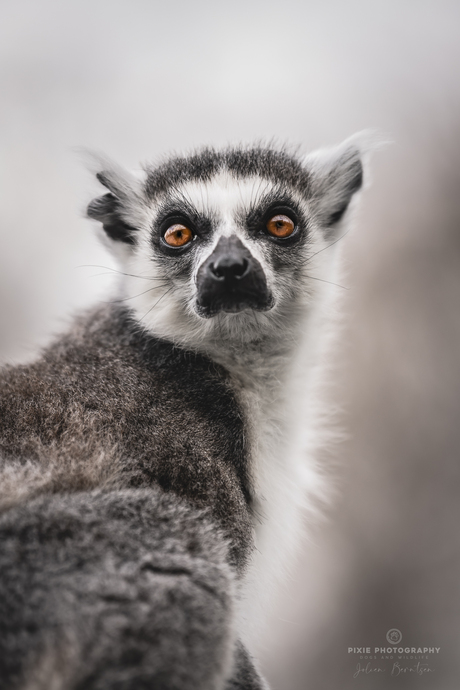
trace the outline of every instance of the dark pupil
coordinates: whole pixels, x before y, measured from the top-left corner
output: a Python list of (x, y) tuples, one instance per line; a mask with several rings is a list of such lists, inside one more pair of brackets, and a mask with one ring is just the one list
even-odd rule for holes
[(285, 222), (280, 220), (276, 222), (276, 224), (278, 228), (282, 228), (284, 226)]

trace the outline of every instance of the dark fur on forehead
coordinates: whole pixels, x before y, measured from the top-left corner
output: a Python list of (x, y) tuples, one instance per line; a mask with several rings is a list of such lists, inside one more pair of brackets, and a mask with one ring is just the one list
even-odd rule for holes
[(309, 188), (309, 175), (298, 159), (290, 154), (286, 150), (269, 147), (258, 146), (249, 148), (239, 147), (233, 147), (220, 151), (210, 148), (204, 148), (188, 156), (178, 156), (162, 164), (156, 168), (147, 167), (146, 191), (149, 197), (153, 199), (170, 188), (189, 181), (206, 182), (222, 171), (228, 171), (236, 178), (244, 178), (256, 175), (277, 183), (285, 183), (305, 194)]

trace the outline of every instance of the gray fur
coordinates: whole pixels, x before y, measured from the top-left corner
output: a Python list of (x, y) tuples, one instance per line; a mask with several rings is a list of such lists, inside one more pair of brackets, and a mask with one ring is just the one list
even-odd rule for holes
[(144, 490), (98, 491), (41, 497), (5, 513), (0, 521), (2, 653), (0, 657), (0, 689), (19, 687), (42, 666), (44, 657), (63, 688), (87, 689), (124, 688), (216, 688), (229, 670), (228, 650), (232, 636), (232, 612), (233, 575), (227, 563), (227, 548), (222, 536), (205, 515), (172, 496), (154, 488)]
[[(2, 422), (1, 449), (0, 532), (0, 688), (86, 688), (219, 688), (231, 669), (234, 575), (243, 572), (251, 545), (250, 496), (243, 464), (244, 444), (234, 432), (240, 423), (237, 408), (232, 419), (232, 396), (223, 370), (197, 355), (185, 353), (140, 332), (124, 308), (114, 307), (94, 312), (76, 321), (73, 331), (56, 342), (37, 363), (3, 370), (1, 377), (0, 412)], [(209, 411), (204, 394), (220, 389), (221, 397)], [(193, 447), (187, 442), (193, 428)]]
[[(1, 376), (0, 411), (2, 422), (0, 452), (5, 458), (35, 460), (49, 467), (49, 455), (60, 460), (53, 464), (60, 474), (50, 473), (54, 492), (97, 487), (103, 474), (105, 483), (116, 482), (117, 486), (145, 487), (155, 483), (191, 500), (199, 507), (209, 507), (227, 533), (231, 544), (232, 562), (242, 569), (250, 547), (250, 493), (247, 462), (240, 413), (228, 384), (226, 372), (201, 356), (185, 352), (140, 331), (125, 308), (115, 306), (95, 311), (76, 321), (74, 329), (50, 347), (41, 359), (30, 365), (4, 369)], [(210, 394), (219, 395), (217, 400), (209, 401)]]
[[(254, 536), (263, 521), (287, 543), (296, 529), (282, 531), (299, 499), (290, 495), (298, 484), (294, 463), (285, 458), (289, 443), (288, 380), (297, 349), (315, 302), (322, 304), (319, 287), (328, 283), (331, 258), (313, 259), (329, 246), (324, 242), (332, 225), (338, 224), (361, 181), (360, 152), (355, 142), (342, 148), (334, 159), (302, 159), (269, 147), (207, 150), (147, 170), (143, 181), (102, 160), (97, 178), (110, 192), (90, 204), (87, 215), (101, 222), (113, 245), (125, 247), (125, 276), (153, 285), (131, 299), (77, 317), (70, 331), (55, 341), (34, 364), (3, 369), (0, 383), (0, 690), (263, 690), (267, 687), (241, 641), (236, 605), (252, 561), (267, 557), (266, 537), (262, 536), (255, 555)], [(219, 237), (234, 238), (220, 242), (218, 251), (231, 261), (235, 246), (254, 275), (239, 288), (242, 298), (225, 297), (223, 314), (217, 301), (204, 319), (196, 306), (197, 282), (212, 292), (215, 276), (197, 280), (213, 261)], [(164, 243), (165, 225), (178, 214), (193, 226), (197, 241), (179, 252)], [(296, 221), (293, 238), (281, 241), (265, 233), (266, 214), (279, 207)], [(195, 185), (214, 181), (218, 187), (205, 189), (218, 200), (198, 210)], [(324, 272), (318, 283), (312, 283), (315, 264)], [(259, 187), (243, 191), (238, 181), (249, 181)], [(163, 299), (161, 318), (155, 309)], [(227, 176), (219, 188), (219, 175)]]

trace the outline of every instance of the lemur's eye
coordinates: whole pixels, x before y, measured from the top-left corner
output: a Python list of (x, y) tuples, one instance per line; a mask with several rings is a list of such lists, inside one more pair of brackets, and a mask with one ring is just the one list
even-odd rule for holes
[(287, 215), (279, 214), (272, 217), (267, 223), (266, 227), (268, 231), (272, 236), (283, 239), (289, 237), (293, 233), (295, 229), (295, 224)]
[(178, 248), (183, 246), (192, 241), (193, 237), (193, 233), (189, 228), (184, 225), (180, 224), (174, 224), (167, 229), (164, 235), (164, 240), (169, 246)]

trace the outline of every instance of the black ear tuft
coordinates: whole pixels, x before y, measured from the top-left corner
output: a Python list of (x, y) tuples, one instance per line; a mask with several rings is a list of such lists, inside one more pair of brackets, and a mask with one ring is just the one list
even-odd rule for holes
[(336, 193), (331, 200), (334, 202), (329, 216), (325, 218), (325, 223), (326, 227), (331, 227), (340, 221), (348, 207), (352, 197), (361, 187), (363, 183), (363, 168), (361, 160), (358, 158), (340, 161), (335, 172), (331, 173), (331, 177), (341, 177), (341, 185), (339, 179), (333, 180), (337, 186)]
[[(101, 222), (106, 233), (111, 239), (133, 245), (135, 244), (135, 238), (136, 229), (125, 222), (121, 217), (120, 211), (121, 205), (119, 200), (112, 193), (108, 193), (91, 201), (87, 208), (87, 216)], [(97, 177), (102, 184), (105, 182), (101, 179), (103, 174), (98, 174)]]
[(379, 135), (372, 131), (363, 131), (351, 137), (338, 146), (313, 152), (305, 158), (304, 165), (310, 176), (310, 199), (311, 207), (323, 229), (326, 236), (332, 236), (347, 210), (353, 197), (363, 185), (363, 180), (368, 178), (368, 160), (372, 151), (384, 145)]

